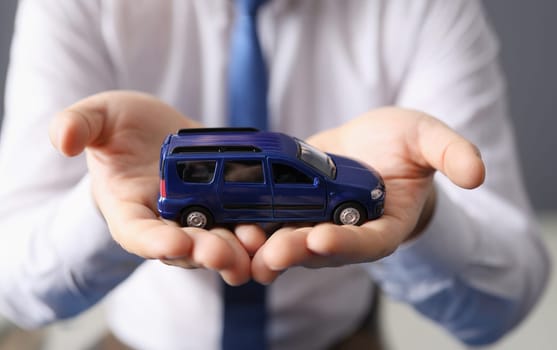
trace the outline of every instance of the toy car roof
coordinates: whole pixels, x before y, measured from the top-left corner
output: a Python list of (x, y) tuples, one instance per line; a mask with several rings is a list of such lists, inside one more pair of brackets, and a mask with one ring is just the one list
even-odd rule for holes
[(298, 151), (298, 146), (292, 137), (281, 133), (261, 131), (253, 128), (196, 128), (192, 129), (181, 129), (175, 134), (169, 136), (165, 142), (168, 145), (167, 154), (202, 153), (241, 152), (264, 152), (268, 154), (296, 155)]

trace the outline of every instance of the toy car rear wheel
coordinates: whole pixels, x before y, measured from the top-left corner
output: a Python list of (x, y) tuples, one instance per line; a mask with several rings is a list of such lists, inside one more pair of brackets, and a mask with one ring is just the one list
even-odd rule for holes
[(210, 229), (213, 225), (213, 218), (211, 214), (207, 209), (200, 207), (191, 207), (185, 209), (182, 213), (180, 221), (181, 226), (186, 227), (193, 227), (205, 229)]
[(364, 208), (359, 204), (355, 202), (348, 202), (340, 205), (336, 208), (333, 214), (333, 222), (338, 225), (353, 225), (358, 226), (362, 224), (366, 221), (366, 212)]

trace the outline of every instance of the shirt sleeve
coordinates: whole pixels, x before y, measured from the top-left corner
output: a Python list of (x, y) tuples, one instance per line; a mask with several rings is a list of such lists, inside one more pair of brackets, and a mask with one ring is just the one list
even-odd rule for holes
[(113, 242), (103, 219), (93, 202), (84, 155), (70, 159), (58, 155), (48, 140), (48, 125), (55, 113), (84, 97), (97, 92), (110, 89), (116, 85), (110, 57), (103, 43), (100, 1), (23, 0), (19, 6), (7, 80), (6, 110), (0, 143), (0, 305), (0, 312), (21, 326), (35, 327), (57, 319), (72, 316), (92, 305), (135, 270), (142, 260), (127, 253)]
[[(520, 322), (538, 299), (546, 283), (549, 267), (548, 257), (522, 184), (514, 141), (506, 107), (504, 82), (497, 63), (498, 47), (497, 42), (483, 14), (479, 1), (462, 0), (458, 1), (424, 1), (415, 20), (408, 20), (409, 25), (415, 24), (412, 50), (400, 50), (396, 41), (390, 49), (408, 53), (400, 80), (396, 103), (401, 106), (425, 111), (439, 118), (478, 146), (487, 169), (486, 181), (480, 188), (473, 190), (460, 189), (439, 173), (435, 177), (438, 199), (435, 213), (428, 227), (419, 238), (402, 246), (391, 256), (371, 265), (370, 270), (388, 295), (411, 304), (419, 312), (440, 324), (462, 341), (473, 346), (494, 342)], [(393, 42), (401, 20), (391, 13), (386, 26), (386, 41)]]

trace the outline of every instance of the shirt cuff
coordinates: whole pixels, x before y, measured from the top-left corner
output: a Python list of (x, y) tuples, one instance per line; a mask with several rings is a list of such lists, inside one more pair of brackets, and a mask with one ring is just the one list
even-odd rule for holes
[(373, 276), (381, 285), (384, 291), (395, 299), (403, 300), (413, 303), (421, 301), (433, 294), (447, 287), (453, 277), (465, 268), (473, 254), (477, 241), (469, 219), (464, 211), (454, 203), (444, 190), (442, 186), (438, 186), (435, 212), (427, 228), (414, 240), (404, 243), (390, 256), (368, 265)]
[[(45, 261), (49, 267), (46, 278), (37, 278), (38, 296), (52, 311), (57, 319), (72, 316), (92, 306), (132, 273), (142, 263), (143, 259), (127, 252), (112, 239), (104, 219), (97, 207), (92, 195), (89, 176), (85, 176), (59, 204), (54, 217), (47, 228), (45, 235), (36, 235), (32, 255), (36, 257), (40, 256), (47, 257)], [(51, 247), (52, 253), (42, 253), (37, 250)]]

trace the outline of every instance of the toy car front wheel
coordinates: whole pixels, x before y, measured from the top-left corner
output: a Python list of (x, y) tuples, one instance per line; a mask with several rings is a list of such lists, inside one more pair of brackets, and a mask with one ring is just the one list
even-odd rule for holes
[(192, 207), (185, 209), (182, 213), (180, 222), (181, 226), (188, 227), (194, 227), (198, 228), (207, 229), (211, 228), (213, 224), (213, 220), (212, 216), (209, 211), (204, 208), (200, 207)]
[(366, 212), (363, 207), (359, 204), (354, 202), (349, 202), (339, 205), (335, 210), (333, 214), (333, 222), (338, 225), (354, 225), (358, 226), (362, 224), (366, 221)]

